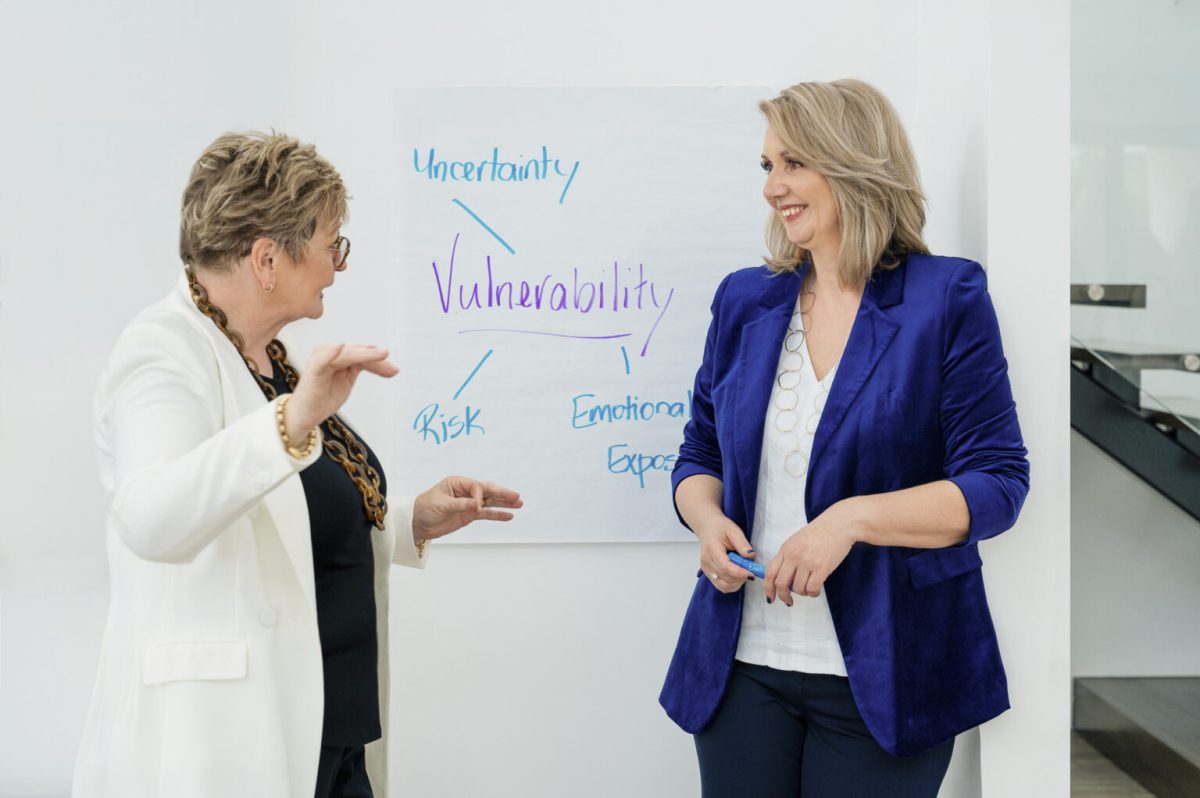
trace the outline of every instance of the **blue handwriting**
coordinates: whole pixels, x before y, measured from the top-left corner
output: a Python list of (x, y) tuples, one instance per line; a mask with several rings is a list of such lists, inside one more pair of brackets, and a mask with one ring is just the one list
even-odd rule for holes
[(576, 429), (585, 429), (602, 423), (609, 424), (616, 422), (648, 422), (659, 416), (674, 418), (690, 417), (692, 391), (688, 390), (686, 401), (671, 402), (667, 401), (640, 401), (639, 396), (627, 394), (623, 402), (609, 403), (592, 401), (596, 395), (591, 393), (578, 394), (572, 397), (571, 426)]
[(463, 413), (448, 415), (441, 411), (439, 403), (433, 403), (420, 410), (413, 423), (412, 428), (420, 437), (423, 443), (431, 441), (438, 446), (461, 437), (485, 434), (485, 430), (478, 422), (482, 410), (467, 405)]
[(629, 449), (628, 444), (616, 444), (608, 447), (607, 465), (609, 473), (616, 474), (630, 474), (638, 479), (640, 488), (645, 489), (645, 474), (649, 471), (658, 471), (669, 472), (673, 469), (677, 454), (669, 454), (617, 453), (617, 449)]

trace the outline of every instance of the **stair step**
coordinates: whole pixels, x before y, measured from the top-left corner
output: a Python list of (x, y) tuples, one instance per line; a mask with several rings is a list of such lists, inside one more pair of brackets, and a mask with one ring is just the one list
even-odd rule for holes
[(1167, 798), (1200, 796), (1200, 678), (1157, 677), (1153, 678), (1077, 678), (1074, 683), (1074, 729), (1091, 745), (1156, 795)]
[(1135, 780), (1088, 744), (1077, 732), (1072, 732), (1070, 746), (1071, 754), (1071, 798), (1154, 798), (1154, 795), (1145, 789)]

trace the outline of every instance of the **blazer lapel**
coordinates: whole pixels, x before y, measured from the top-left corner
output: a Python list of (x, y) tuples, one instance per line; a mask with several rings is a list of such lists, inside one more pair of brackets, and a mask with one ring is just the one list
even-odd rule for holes
[[(809, 471), (817, 471), (817, 462), (824, 453), (833, 435), (846, 416), (848, 410), (899, 330), (900, 324), (881, 309), (902, 301), (905, 263), (891, 270), (876, 269), (864, 292), (858, 312), (837, 369), (814, 439)], [(813, 508), (810, 502), (807, 508), (810, 518), (822, 508)], [(812, 480), (808, 480), (808, 496), (811, 497)]]
[(735, 470), (740, 476), (747, 537), (751, 534), (763, 439), (763, 422), (775, 377), (781, 348), (807, 266), (803, 266), (798, 273), (782, 274), (767, 278), (759, 301), (760, 315), (744, 325), (740, 341), (738, 375), (734, 399), (734, 452)]
[[(225, 426), (261, 407), (266, 401), (257, 381), (249, 371), (237, 349), (212, 321), (201, 313), (192, 300), (186, 276), (181, 276), (177, 289), (190, 318), (207, 334), (215, 352), (221, 386)], [(298, 580), (306, 599), (315, 612), (316, 606), (310, 523), (307, 512), (307, 503), (300, 477), (296, 472), (263, 497), (264, 503), (273, 520), (284, 548), (297, 574)]]

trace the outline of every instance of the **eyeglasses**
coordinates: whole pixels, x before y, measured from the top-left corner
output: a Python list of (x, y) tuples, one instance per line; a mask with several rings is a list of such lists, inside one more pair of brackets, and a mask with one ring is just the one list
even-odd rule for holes
[(334, 267), (335, 271), (341, 271), (346, 268), (348, 256), (351, 248), (351, 242), (346, 236), (339, 236), (329, 250), (335, 253), (334, 258)]

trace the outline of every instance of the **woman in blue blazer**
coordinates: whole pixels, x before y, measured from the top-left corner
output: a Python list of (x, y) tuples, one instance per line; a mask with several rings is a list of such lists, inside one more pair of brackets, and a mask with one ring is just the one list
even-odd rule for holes
[[(795, 85), (760, 106), (769, 122), (763, 150), (764, 196), (771, 208), (768, 265), (728, 274), (716, 292), (693, 408), (672, 480), (677, 512), (701, 543), (701, 569), (660, 699), (671, 718), (695, 736), (705, 796), (935, 796), (946, 771), (955, 735), (997, 715), (1009, 707), (1005, 676), (984, 591), (978, 542), (1012, 527), (1028, 491), (1028, 466), (984, 271), (972, 261), (930, 255), (923, 240), (924, 202), (911, 149), (895, 111), (877, 90), (857, 80)], [(758, 561), (766, 570), (761, 580), (729, 560), (730, 551)]]

